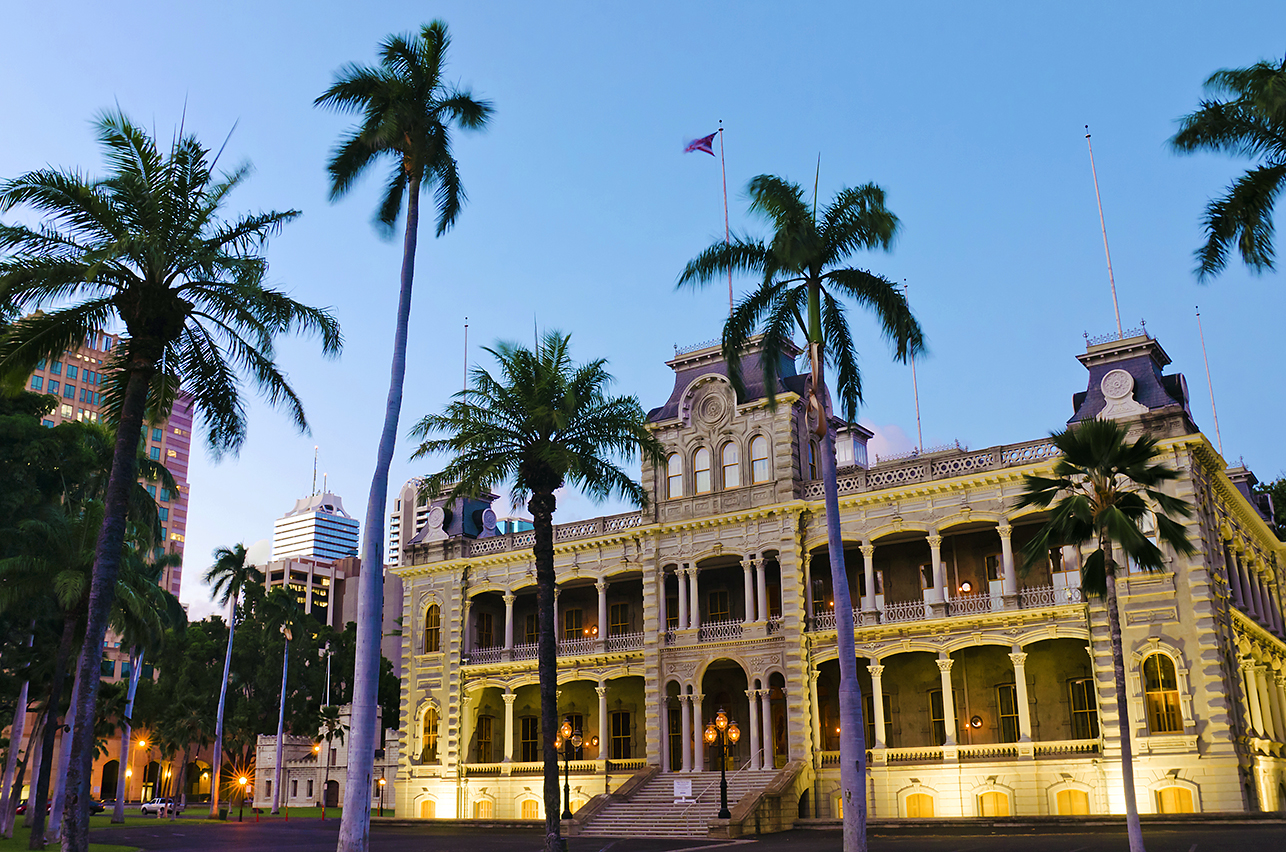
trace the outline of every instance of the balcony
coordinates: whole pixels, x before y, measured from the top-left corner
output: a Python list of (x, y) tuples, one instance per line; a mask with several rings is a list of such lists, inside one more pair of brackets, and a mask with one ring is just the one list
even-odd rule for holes
[[(1085, 602), (1080, 588), (1043, 586), (1019, 590), (1015, 606), (1009, 609), (1036, 609), (1079, 604)], [(948, 597), (943, 617), (947, 618), (1001, 612), (1007, 610), (1004, 598), (983, 594)], [(892, 624), (934, 619), (934, 604), (923, 601), (908, 601), (886, 604), (883, 610), (874, 613), (877, 624)], [(813, 617), (808, 632), (824, 632), (837, 630), (835, 613), (824, 613)], [(862, 613), (860, 609), (854, 608), (854, 623), (870, 625), (872, 613)]]
[[(469, 763), (464, 765), (464, 775), (472, 777), (490, 777), (526, 775), (537, 776), (543, 775), (544, 763), (540, 761), (527, 762), (517, 761), (502, 761), (486, 763)], [(568, 768), (571, 775), (601, 775), (609, 773), (635, 772), (648, 766), (646, 758), (634, 758), (617, 760), (600, 759), (586, 760), (573, 760), (569, 762)], [(560, 775), (563, 770), (563, 764), (560, 758), (559, 765)]]
[[(906, 764), (921, 764), (948, 761), (977, 762), (1019, 760), (1020, 750), (1037, 759), (1062, 759), (1099, 756), (1101, 742), (1097, 739), (1084, 739), (1020, 743), (1013, 742), (1007, 743), (963, 744), (951, 746), (924, 746), (900, 748), (867, 749), (867, 763)], [(840, 767), (840, 751), (823, 751), (819, 753), (821, 768)]]
[[(605, 641), (592, 637), (557, 642), (557, 657), (562, 658), (599, 655), (605, 653), (619, 653), (641, 650), (644, 642), (644, 632), (610, 635)], [(538, 643), (517, 644), (507, 653), (503, 647), (494, 647), (474, 649), (464, 655), (463, 665), (470, 666), (496, 664), (506, 662), (516, 663), (534, 661), (537, 657)]]

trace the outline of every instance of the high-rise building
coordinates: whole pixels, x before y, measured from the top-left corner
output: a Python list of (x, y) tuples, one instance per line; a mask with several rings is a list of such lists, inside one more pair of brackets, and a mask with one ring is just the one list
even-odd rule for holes
[(335, 560), (357, 555), (360, 523), (345, 511), (340, 497), (327, 491), (297, 500), (294, 508), (275, 522), (272, 549), (272, 560), (278, 560), (293, 557), (313, 557), (325, 560)]
[[(107, 381), (104, 371), (113, 351), (121, 339), (117, 334), (100, 333), (89, 336), (81, 345), (66, 351), (60, 359), (41, 361), (27, 381), (29, 391), (57, 396), (58, 404), (43, 420), (45, 426), (52, 427), (66, 421), (99, 421), (102, 416), (103, 398)], [(193, 403), (190, 396), (180, 393), (168, 418), (158, 423), (145, 424), (142, 436), (145, 442), (145, 451), (152, 460), (163, 463), (173, 477), (177, 487), (172, 491), (157, 484), (148, 483), (147, 488), (157, 502), (167, 552), (183, 553), (189, 496), (187, 476), (193, 423)], [(160, 581), (161, 587), (177, 595), (181, 587), (182, 565), (166, 569)]]
[[(428, 500), (419, 494), (424, 479), (417, 477), (409, 480), (404, 484), (394, 502), (394, 507), (389, 517), (384, 563), (388, 566), (399, 566), (405, 549), (413, 540), (418, 541), (424, 538), (421, 534), (430, 522), (433, 507)], [(483, 509), (488, 510), (494, 495), (490, 495), (483, 503), (471, 503), (467, 507), (470, 517), (466, 519), (461, 510), (460, 529), (465, 534), (482, 531), (485, 521), (482, 515)], [(494, 518), (494, 529), (501, 535), (532, 530), (532, 520), (516, 517)], [(446, 528), (445, 533), (450, 535), (450, 515), (454, 508), (443, 504), (441, 508), (443, 513), (440, 517), (436, 516), (435, 528)]]

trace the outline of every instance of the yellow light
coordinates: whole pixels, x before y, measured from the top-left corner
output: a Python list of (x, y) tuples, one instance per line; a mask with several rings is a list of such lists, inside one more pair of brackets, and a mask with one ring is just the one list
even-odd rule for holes
[(569, 739), (572, 733), (572, 727), (569, 720), (565, 720), (560, 729), (560, 733), (563, 739)]
[(208, 771), (206, 771), (202, 773), (202, 779), (208, 779), (210, 774)]
[(132, 776), (132, 769), (128, 768), (127, 767), (126, 776), (127, 778)]
[(140, 748), (146, 748), (147, 746), (147, 741), (145, 740), (141, 740), (138, 744), (139, 749)]
[(313, 749), (312, 749), (314, 753), (318, 753), (320, 749), (320, 748), (319, 744), (314, 744)]
[(727, 736), (730, 742), (734, 743), (738, 742), (740, 735), (740, 730), (738, 725), (734, 722), (729, 727), (727, 731)]
[(718, 735), (718, 732), (713, 724), (706, 727), (704, 734), (704, 740), (708, 743), (714, 743)]
[(721, 731), (726, 729), (728, 725), (728, 718), (725, 712), (721, 708), (716, 715), (714, 724)]
[(382, 778), (378, 779), (379, 786), (384, 787), (386, 783), (386, 782), (385, 778), (381, 777)]
[(239, 778), (239, 784), (244, 787), (248, 782), (248, 779), (244, 776), (243, 776)]

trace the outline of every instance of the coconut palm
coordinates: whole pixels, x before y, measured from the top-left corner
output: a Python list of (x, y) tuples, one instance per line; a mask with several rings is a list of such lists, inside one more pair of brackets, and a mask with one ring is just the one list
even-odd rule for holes
[(275, 776), (273, 785), (272, 814), (279, 814), (283, 768), (284, 722), (290, 644), (296, 631), (301, 630), (300, 618), (303, 614), (293, 594), (280, 587), (271, 590), (265, 599), (265, 613), (268, 625), (279, 630), (283, 638), (283, 657), (276, 744)]
[(874, 313), (900, 362), (924, 350), (923, 335), (900, 290), (892, 281), (868, 271), (843, 265), (860, 249), (890, 249), (898, 230), (898, 219), (886, 208), (884, 191), (874, 184), (841, 190), (818, 216), (816, 192), (811, 210), (799, 186), (772, 175), (759, 175), (748, 186), (751, 212), (764, 216), (774, 231), (766, 242), (742, 237), (714, 244), (688, 263), (678, 279), (678, 286), (703, 286), (730, 271), (754, 274), (761, 279), (758, 288), (738, 303), (723, 327), (722, 348), (731, 381), (739, 396), (744, 394), (740, 355), (762, 325), (762, 362), (769, 404), (775, 405), (778, 366), (797, 326), (807, 342), (811, 370), (807, 411), (813, 432), (819, 438), (829, 556), (837, 626), (840, 673), (839, 697), (842, 794), (844, 798), (843, 847), (846, 852), (866, 849), (865, 755), (860, 688), (857, 679), (852, 607), (845, 569), (839, 522), (835, 453), (829, 393), (823, 374), (827, 362), (837, 369), (837, 389), (844, 417), (853, 422), (862, 397), (861, 378), (843, 299), (848, 298)]
[(321, 791), (322, 798), (321, 807), (321, 818), (325, 820), (327, 803), (327, 794), (331, 764), (331, 745), (336, 739), (342, 745), (350, 727), (340, 721), (339, 707), (333, 705), (328, 705), (321, 708), (320, 717), (322, 732), (322, 739), (326, 745), (326, 753), (324, 779)]
[(268, 265), (258, 251), (297, 211), (259, 213), (225, 221), (219, 215), (229, 193), (246, 179), (248, 166), (217, 176), (210, 153), (193, 135), (178, 136), (166, 152), (148, 133), (117, 112), (99, 118), (97, 131), (109, 164), (108, 177), (93, 180), (76, 171), (43, 169), (0, 183), (0, 213), (20, 204), (45, 218), (39, 226), (0, 225), (0, 301), (24, 311), (51, 305), (59, 306), (14, 322), (0, 344), (0, 375), (11, 382), (23, 381), (40, 358), (57, 358), (66, 349), (118, 321), (128, 332), (110, 365), (108, 396), (118, 428), (102, 526), (97, 539), (87, 625), (77, 676), (80, 686), (68, 786), (76, 806), (68, 810), (67, 852), (86, 852), (93, 716), (99, 681), (99, 664), (124, 543), (127, 495), (136, 477), (136, 443), (147, 411), (166, 414), (180, 388), (190, 393), (214, 454), (238, 449), (245, 435), (245, 406), (241, 390), (242, 374), (273, 403), (286, 407), (300, 429), (308, 428), (302, 405), (274, 361), (274, 337), (287, 332), (317, 333), (326, 356), (336, 355), (342, 345), (338, 325), (327, 311), (308, 307), (263, 284)]
[(1217, 70), (1204, 84), (1209, 96), (1201, 101), (1197, 110), (1181, 119), (1181, 130), (1169, 141), (1178, 152), (1215, 151), (1241, 156), (1259, 162), (1229, 186), (1223, 197), (1208, 202), (1203, 223), (1207, 243), (1196, 251), (1198, 279), (1209, 279), (1226, 267), (1230, 249), (1235, 246), (1245, 264), (1257, 273), (1273, 269), (1275, 260), (1273, 214), (1274, 202), (1286, 184), (1286, 58), (1280, 62), (1262, 61), (1246, 68)]
[(210, 819), (218, 817), (222, 755), (222, 743), (227, 686), (230, 670), (238, 604), (243, 587), (250, 583), (263, 583), (264, 577), (255, 565), (247, 563), (247, 552), (243, 543), (238, 543), (231, 548), (219, 547), (213, 553), (215, 561), (204, 577), (205, 582), (211, 586), (211, 593), (225, 607), (230, 606), (227, 648), (220, 688), (212, 758), (214, 781), (211, 786)]
[(451, 458), (442, 471), (425, 479), (421, 493), (436, 497), (449, 490), (448, 498), (482, 493), (509, 482), (515, 507), (525, 502), (533, 517), (539, 637), (537, 652), (541, 705), (547, 852), (562, 852), (557, 759), (553, 734), (557, 730), (553, 523), (557, 490), (570, 484), (596, 500), (618, 495), (643, 508), (648, 503), (647, 492), (611, 460), (638, 452), (657, 464), (663, 459), (663, 448), (646, 428), (644, 412), (635, 397), (611, 397), (606, 392), (611, 380), (602, 358), (577, 367), (570, 359), (569, 336), (550, 331), (534, 351), (506, 342), (487, 350), (499, 363), (498, 378), (480, 367), (472, 371), (472, 387), (458, 393), (443, 414), (423, 417), (412, 431), (423, 440), (413, 458), (444, 452)]
[(329, 165), (332, 199), (342, 198), (371, 164), (385, 158), (393, 167), (376, 218), (377, 228), (391, 235), (405, 200), (406, 218), (389, 392), (366, 513), (361, 562), (369, 568), (360, 575), (357, 645), (348, 776), (339, 845), (340, 852), (365, 852), (368, 844), (370, 797), (362, 794), (372, 786), (382, 615), (382, 531), (387, 499), (388, 477), (397, 435), (405, 373), (407, 339), (417, 241), (421, 191), (433, 190), (437, 213), (436, 236), (442, 236), (455, 222), (465, 198), (451, 146), (451, 128), (484, 129), (493, 110), (489, 101), (476, 99), (442, 79), (450, 40), (445, 22), (435, 21), (423, 27), (418, 35), (392, 35), (382, 42), (378, 67), (350, 64), (341, 69), (334, 84), (314, 102), (318, 105), (363, 116), (358, 126), (337, 145)]
[(1145, 435), (1129, 442), (1127, 428), (1114, 420), (1086, 420), (1052, 436), (1061, 454), (1050, 477), (1027, 475), (1018, 507), (1034, 507), (1051, 510), (1046, 521), (1022, 552), (1023, 569), (1047, 559), (1052, 547), (1090, 543), (1097, 548), (1085, 558), (1081, 586), (1088, 595), (1105, 597), (1113, 662), (1130, 852), (1144, 852), (1132, 771), (1132, 750), (1116, 582), (1119, 565), (1113, 548), (1144, 570), (1159, 571), (1165, 567), (1165, 554), (1143, 531), (1145, 519), (1154, 518), (1157, 538), (1178, 555), (1188, 556), (1196, 552), (1177, 519), (1191, 516), (1190, 504), (1161, 490), (1165, 483), (1178, 478), (1178, 472), (1164, 464), (1155, 440)]

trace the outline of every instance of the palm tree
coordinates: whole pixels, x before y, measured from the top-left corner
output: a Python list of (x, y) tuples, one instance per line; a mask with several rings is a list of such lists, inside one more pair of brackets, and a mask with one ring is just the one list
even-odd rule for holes
[(0, 299), (23, 311), (56, 304), (49, 314), (35, 313), (14, 323), (0, 343), (0, 375), (10, 382), (23, 381), (40, 358), (56, 358), (69, 346), (117, 321), (129, 332), (112, 361), (108, 394), (118, 428), (102, 526), (97, 539), (86, 631), (77, 674), (80, 690), (67, 784), (76, 806), (67, 810), (66, 852), (87, 852), (88, 787), (93, 751), (92, 721), (99, 683), (99, 664), (124, 543), (127, 496), (138, 471), (134, 457), (146, 412), (167, 413), (180, 387), (191, 394), (215, 456), (239, 447), (245, 435), (245, 408), (239, 383), (242, 372), (272, 403), (286, 406), (300, 429), (308, 428), (302, 405), (274, 361), (273, 338), (287, 332), (317, 333), (326, 356), (336, 355), (342, 345), (338, 325), (329, 312), (304, 305), (262, 284), (268, 264), (258, 251), (297, 211), (260, 213), (225, 222), (219, 214), (228, 194), (245, 180), (248, 166), (217, 177), (209, 151), (192, 136), (179, 136), (164, 153), (148, 133), (117, 112), (98, 119), (99, 137), (110, 165), (107, 178), (90, 179), (75, 171), (41, 169), (0, 184), (0, 212), (20, 204), (46, 217), (40, 226), (0, 225)]
[(499, 379), (480, 367), (472, 372), (472, 387), (458, 393), (443, 414), (423, 417), (412, 430), (422, 441), (412, 458), (443, 452), (451, 456), (446, 468), (426, 479), (421, 492), (435, 498), (449, 489), (448, 499), (481, 493), (510, 481), (515, 508), (525, 502), (533, 517), (539, 635), (537, 652), (541, 705), (547, 852), (562, 852), (557, 759), (553, 734), (557, 730), (553, 523), (557, 489), (572, 484), (595, 500), (618, 495), (641, 507), (647, 506), (648, 493), (610, 460), (640, 451), (655, 464), (664, 458), (663, 448), (646, 428), (645, 415), (636, 397), (608, 397), (610, 378), (602, 358), (577, 367), (570, 359), (568, 335), (550, 331), (534, 351), (507, 342), (487, 350), (499, 363)]
[(367, 507), (361, 561), (369, 569), (360, 574), (357, 647), (355, 667), (349, 766), (339, 844), (339, 852), (367, 852), (370, 798), (362, 793), (372, 786), (382, 615), (382, 530), (387, 501), (388, 477), (397, 435), (403, 387), (421, 192), (433, 189), (437, 208), (436, 236), (441, 236), (454, 224), (465, 198), (451, 146), (451, 126), (477, 130), (484, 128), (493, 111), (489, 101), (474, 99), (468, 91), (456, 88), (442, 79), (450, 40), (445, 23), (436, 21), (424, 26), (418, 35), (392, 35), (382, 43), (378, 68), (350, 64), (342, 68), (332, 86), (314, 101), (317, 105), (362, 114), (361, 123), (337, 145), (329, 165), (332, 200), (344, 196), (359, 177), (375, 160), (388, 157), (393, 167), (376, 219), (377, 228), (390, 235), (406, 200), (406, 223), (389, 392)]
[(326, 745), (326, 751), (324, 781), (321, 789), (322, 799), (321, 820), (325, 819), (328, 800), (327, 792), (329, 783), (329, 775), (331, 767), (331, 743), (337, 739), (342, 746), (349, 727), (340, 721), (339, 708), (334, 705), (328, 705), (321, 708), (320, 719), (323, 732), (322, 738)]
[(1235, 246), (1245, 264), (1257, 273), (1275, 268), (1273, 204), (1286, 184), (1286, 59), (1280, 62), (1261, 61), (1247, 68), (1219, 70), (1204, 82), (1209, 97), (1201, 101), (1197, 110), (1181, 119), (1181, 129), (1169, 142), (1177, 152), (1218, 151), (1257, 160), (1258, 164), (1231, 184), (1224, 196), (1207, 204), (1204, 222), (1207, 243), (1195, 252), (1198, 261), (1197, 276), (1204, 281), (1225, 269), (1230, 248)]
[(1051, 509), (1048, 518), (1023, 551), (1023, 569), (1047, 559), (1052, 547), (1090, 542), (1098, 546), (1084, 561), (1082, 588), (1089, 595), (1105, 597), (1113, 661), (1130, 852), (1144, 852), (1132, 771), (1132, 748), (1116, 582), (1118, 566), (1113, 549), (1117, 546), (1125, 557), (1147, 571), (1164, 570), (1164, 552), (1142, 531), (1145, 518), (1154, 517), (1156, 536), (1178, 555), (1188, 556), (1195, 552), (1181, 524), (1172, 519), (1191, 516), (1190, 504), (1159, 489), (1179, 475), (1164, 463), (1155, 440), (1145, 435), (1129, 442), (1127, 428), (1114, 420), (1085, 420), (1051, 437), (1061, 454), (1050, 477), (1027, 475), (1018, 507)]
[(840, 529), (831, 405), (823, 368), (828, 361), (837, 369), (837, 388), (845, 419), (854, 421), (862, 394), (860, 370), (842, 299), (847, 297), (875, 313), (900, 362), (924, 350), (923, 335), (900, 290), (892, 281), (863, 269), (842, 266), (858, 249), (890, 249), (897, 232), (899, 221), (886, 207), (884, 191), (872, 183), (839, 192), (818, 219), (816, 190), (811, 211), (799, 186), (772, 175), (759, 175), (748, 186), (751, 211), (764, 217), (774, 230), (768, 242), (742, 238), (714, 244), (686, 265), (677, 286), (702, 286), (730, 271), (753, 273), (762, 279), (757, 289), (738, 303), (723, 327), (722, 348), (730, 379), (739, 396), (745, 394), (739, 357), (762, 324), (763, 369), (769, 404), (775, 405), (778, 365), (798, 325), (807, 343), (811, 372), (807, 408), (812, 430), (821, 442), (821, 462), (840, 669), (841, 786), (844, 799), (843, 847), (846, 852), (866, 849), (866, 773), (860, 688), (857, 679), (852, 607), (845, 569)]
[(272, 810), (273, 815), (279, 813), (283, 767), (284, 724), (289, 651), (294, 632), (300, 628), (299, 617), (302, 613), (293, 595), (279, 587), (272, 590), (266, 598), (266, 613), (269, 625), (278, 629), (283, 637), (283, 658), (278, 720), (276, 740), (276, 755)]
[(264, 577), (255, 565), (247, 563), (247, 552), (243, 543), (238, 543), (231, 548), (223, 547), (217, 548), (213, 554), (215, 561), (204, 577), (205, 582), (211, 586), (211, 593), (216, 598), (221, 595), (220, 604), (225, 607), (231, 603), (226, 654), (220, 688), (212, 758), (214, 781), (211, 786), (211, 804), (209, 817), (213, 819), (218, 816), (222, 754), (222, 747), (225, 707), (238, 605), (242, 588), (249, 583), (263, 583)]

